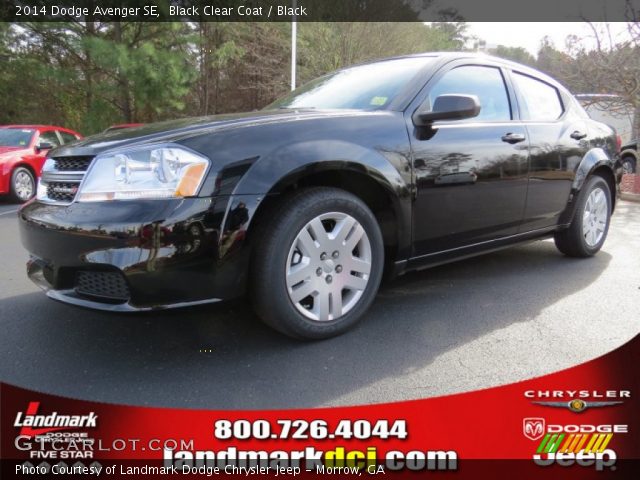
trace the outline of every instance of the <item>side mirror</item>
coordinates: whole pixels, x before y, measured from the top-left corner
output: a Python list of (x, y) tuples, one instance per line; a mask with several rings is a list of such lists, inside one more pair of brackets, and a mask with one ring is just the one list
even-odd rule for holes
[(45, 142), (43, 142), (41, 143), (35, 147), (36, 151), (39, 152), (52, 149), (54, 147), (51, 143)]
[(413, 116), (413, 121), (416, 126), (430, 126), (434, 121), (441, 120), (456, 120), (476, 117), (480, 113), (481, 107), (478, 97), (474, 95), (447, 94), (438, 96), (435, 100), (431, 111), (418, 111)]

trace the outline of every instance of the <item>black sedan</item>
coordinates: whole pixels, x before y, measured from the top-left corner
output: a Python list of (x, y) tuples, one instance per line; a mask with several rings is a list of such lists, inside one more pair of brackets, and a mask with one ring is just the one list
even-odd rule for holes
[(115, 311), (136, 311), (212, 302), (248, 294), (259, 317), (278, 330), (298, 338), (323, 338), (339, 334), (355, 324), (372, 304), (384, 272), (391, 276), (491, 251), (526, 241), (553, 237), (561, 253), (585, 258), (598, 252), (606, 238), (621, 172), (614, 130), (590, 119), (567, 89), (540, 72), (512, 62), (475, 54), (433, 53), (394, 58), (347, 68), (313, 81), (259, 112), (180, 120), (101, 134), (52, 151), (43, 169), (36, 199), (22, 208), (19, 217), (23, 244), (31, 255), (27, 273), (52, 298), (77, 305)]

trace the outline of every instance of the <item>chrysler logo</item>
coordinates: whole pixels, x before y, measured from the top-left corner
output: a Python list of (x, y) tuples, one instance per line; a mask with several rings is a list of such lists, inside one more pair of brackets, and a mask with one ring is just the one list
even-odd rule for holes
[(567, 402), (537, 401), (531, 402), (534, 404), (550, 407), (554, 407), (567, 408), (573, 412), (580, 413), (590, 407), (607, 407), (622, 404), (622, 401), (587, 401), (580, 399), (574, 399)]
[(525, 437), (531, 440), (536, 440), (540, 438), (544, 435), (545, 429), (545, 419), (536, 417), (534, 418), (523, 418), (523, 433)]

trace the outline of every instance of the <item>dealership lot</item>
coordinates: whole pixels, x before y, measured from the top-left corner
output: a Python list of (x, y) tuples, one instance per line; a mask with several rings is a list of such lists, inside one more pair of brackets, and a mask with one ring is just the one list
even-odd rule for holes
[(28, 256), (19, 243), (16, 214), (17, 206), (0, 201), (0, 254), (2, 261), (0, 280), (0, 379), (10, 383), (50, 393), (86, 399), (129, 404), (202, 408), (283, 408), (368, 403), (427, 397), (477, 389), (529, 378), (565, 368), (600, 355), (628, 341), (640, 331), (640, 203), (619, 202), (604, 250), (593, 259), (579, 260), (560, 256), (551, 241), (539, 242), (401, 277), (383, 288), (365, 320), (357, 328), (338, 338), (314, 343), (300, 343), (284, 337), (259, 323), (244, 301), (168, 312), (129, 315), (94, 312), (60, 304), (46, 298), (26, 277), (24, 265)]

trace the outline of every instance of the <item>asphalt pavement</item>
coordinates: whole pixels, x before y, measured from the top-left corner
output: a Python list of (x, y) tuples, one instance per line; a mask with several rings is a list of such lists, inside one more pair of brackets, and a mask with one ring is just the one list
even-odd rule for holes
[(542, 241), (408, 275), (385, 285), (367, 316), (357, 328), (340, 337), (321, 342), (303, 343), (291, 340), (262, 325), (243, 301), (158, 313), (126, 315), (89, 311), (51, 301), (28, 280), (25, 273), (26, 254), (19, 242), (16, 214), (17, 206), (0, 201), (0, 379), (16, 385), (70, 397), (125, 404), (220, 409), (258, 409), (349, 405), (421, 398), (478, 389), (527, 379), (569, 367), (596, 357), (622, 345), (640, 332), (640, 203), (620, 202), (614, 215), (608, 239), (599, 255), (590, 259), (570, 259), (559, 254), (551, 241)]

